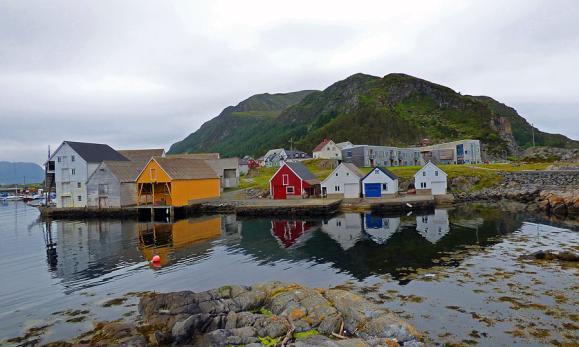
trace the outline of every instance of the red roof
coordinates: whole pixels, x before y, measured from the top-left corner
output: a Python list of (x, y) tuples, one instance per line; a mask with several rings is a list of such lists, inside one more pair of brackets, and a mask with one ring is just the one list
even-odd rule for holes
[(322, 150), (324, 146), (330, 142), (330, 140), (326, 139), (324, 139), (321, 143), (314, 148), (313, 152), (317, 152)]

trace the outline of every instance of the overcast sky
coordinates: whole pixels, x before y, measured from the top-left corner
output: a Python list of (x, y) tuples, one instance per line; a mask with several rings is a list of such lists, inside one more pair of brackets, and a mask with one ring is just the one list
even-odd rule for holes
[(513, 107), (542, 130), (561, 133), (579, 140), (579, 1), (376, 1), (206, 1), (92, 1), (0, 0), (0, 160), (43, 162), (49, 145), (56, 146), (63, 140), (72, 140), (107, 143), (116, 148), (167, 147), (192, 132), (227, 106), (235, 104), (256, 93), (321, 89), (356, 72), (381, 76), (394, 72), (402, 72), (448, 86), (464, 94), (488, 95)]

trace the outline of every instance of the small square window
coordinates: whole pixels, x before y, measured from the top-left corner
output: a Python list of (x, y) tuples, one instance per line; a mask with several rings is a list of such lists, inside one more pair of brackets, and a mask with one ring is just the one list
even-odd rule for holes
[(435, 176), (438, 176), (438, 171), (435, 171)]
[(77, 196), (77, 199), (79, 202), (82, 201), (82, 196)]
[(73, 154), (71, 157), (71, 161), (74, 162), (75, 161), (75, 157)]
[(71, 169), (71, 174), (74, 175), (75, 175), (75, 171), (76, 172), (74, 168)]
[(426, 176), (426, 172), (424, 170), (423, 172), (423, 176)]
[(295, 191), (293, 186), (286, 186), (286, 193), (289, 194), (294, 194)]
[(384, 183), (382, 185), (382, 190), (386, 191), (387, 189), (387, 185), (388, 184)]
[(77, 182), (77, 188), (81, 188), (81, 182)]

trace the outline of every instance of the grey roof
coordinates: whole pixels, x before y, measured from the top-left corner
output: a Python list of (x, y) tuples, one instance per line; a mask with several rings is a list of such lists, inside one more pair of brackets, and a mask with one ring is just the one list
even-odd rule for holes
[(163, 156), (164, 152), (164, 149), (133, 149), (131, 150), (118, 150), (119, 153), (131, 161), (136, 162), (143, 163), (143, 167), (153, 156)]
[(341, 163), (345, 166), (352, 172), (356, 175), (361, 178), (365, 176), (363, 172), (355, 165), (352, 163)]
[(312, 158), (311, 157), (309, 154), (302, 151), (294, 150), (285, 150), (285, 154), (287, 154), (287, 158), (290, 159), (308, 158)]
[(105, 161), (104, 163), (115, 177), (119, 180), (120, 183), (135, 182), (137, 177), (144, 167), (146, 163), (131, 161)]
[(362, 180), (364, 179), (373, 172), (376, 168), (380, 170), (393, 180), (395, 180), (399, 178), (385, 167), (375, 167), (362, 178)]
[(299, 162), (286, 162), (284, 163), (291, 168), (302, 180), (307, 181), (311, 181), (319, 183), (319, 181), (315, 175), (309, 171), (306, 166)]
[(127, 161), (128, 159), (112, 148), (108, 145), (104, 144), (88, 143), (67, 141), (63, 141), (66, 143), (79, 155), (87, 162), (92, 163), (99, 163), (106, 160), (113, 161)]
[(154, 157), (154, 159), (159, 165), (173, 180), (184, 179), (196, 179), (219, 178), (214, 170), (207, 164), (205, 160), (175, 157)]

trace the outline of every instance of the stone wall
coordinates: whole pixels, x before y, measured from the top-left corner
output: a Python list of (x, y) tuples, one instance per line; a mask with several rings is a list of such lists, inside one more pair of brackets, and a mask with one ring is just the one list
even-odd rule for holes
[(532, 186), (542, 189), (547, 188), (575, 188), (579, 187), (579, 171), (529, 171), (507, 172), (501, 172), (500, 174), (503, 178), (503, 186)]

